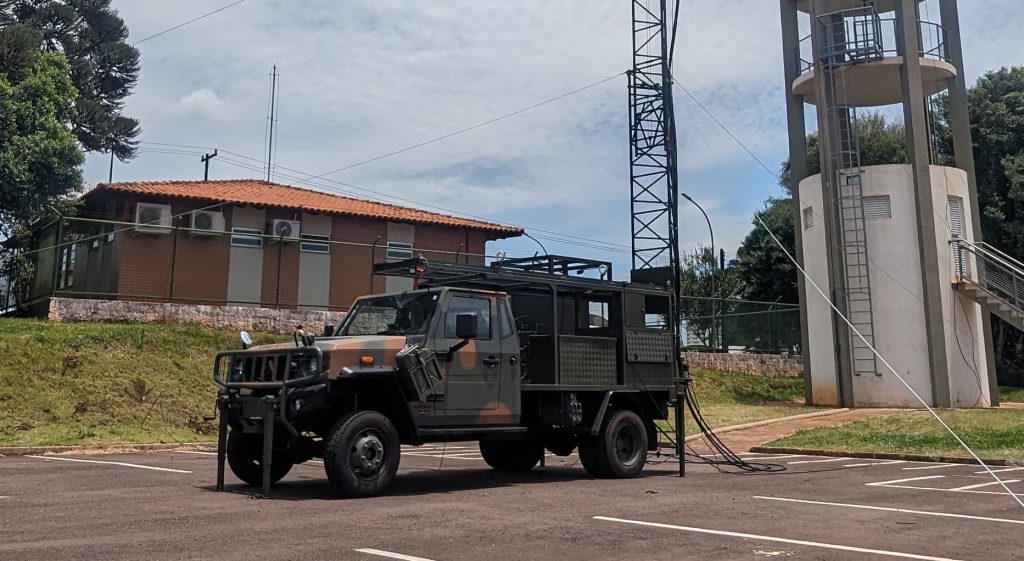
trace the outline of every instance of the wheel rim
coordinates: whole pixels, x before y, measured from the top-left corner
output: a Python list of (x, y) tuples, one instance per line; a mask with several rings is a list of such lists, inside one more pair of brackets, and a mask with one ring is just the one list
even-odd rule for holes
[(625, 466), (632, 466), (638, 461), (642, 452), (640, 445), (641, 440), (639, 430), (633, 424), (623, 424), (619, 428), (616, 434), (615, 441), (615, 451), (618, 461)]
[(371, 479), (377, 476), (383, 469), (385, 456), (383, 438), (376, 430), (368, 429), (359, 433), (354, 440), (350, 452), (350, 465), (354, 474), (363, 479)]

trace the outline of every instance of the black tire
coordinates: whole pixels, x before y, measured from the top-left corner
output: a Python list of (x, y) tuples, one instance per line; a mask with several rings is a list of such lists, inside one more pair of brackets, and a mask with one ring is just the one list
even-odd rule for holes
[(372, 411), (363, 411), (345, 415), (336, 423), (329, 436), (324, 453), (325, 470), (329, 480), (341, 495), (353, 498), (371, 497), (381, 494), (391, 483), (399, 466), (400, 454), (400, 441), (398, 433), (392, 422), (383, 414)]
[[(247, 434), (235, 429), (230, 429), (226, 444), (226, 453), (228, 465), (235, 476), (247, 484), (258, 487), (262, 486), (263, 474), (262, 464), (263, 456), (263, 434)], [(271, 464), (271, 484), (277, 483), (289, 472), (294, 465), (286, 451), (282, 450), (276, 450), (272, 453)]]
[(595, 477), (610, 478), (631, 478), (639, 474), (645, 465), (647, 452), (647, 434), (642, 421), (636, 413), (628, 410), (617, 410), (610, 413), (605, 420), (599, 435), (586, 437), (581, 440), (579, 451), (581, 462), (588, 473)]
[(539, 463), (544, 451), (540, 443), (532, 439), (525, 440), (484, 440), (479, 443), (481, 454), (485, 462), (495, 470), (510, 472), (525, 472), (530, 470)]

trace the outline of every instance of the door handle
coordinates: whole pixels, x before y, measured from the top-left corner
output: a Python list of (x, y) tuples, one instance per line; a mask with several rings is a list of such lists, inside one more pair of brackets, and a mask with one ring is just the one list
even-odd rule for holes
[(487, 366), (492, 368), (500, 364), (500, 360), (496, 357), (492, 355), (487, 357), (483, 359), (483, 363)]

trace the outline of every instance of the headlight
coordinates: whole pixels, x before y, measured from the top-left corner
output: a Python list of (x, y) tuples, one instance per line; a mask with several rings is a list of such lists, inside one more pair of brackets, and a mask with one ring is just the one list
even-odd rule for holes
[(318, 365), (316, 360), (310, 360), (308, 367), (308, 370), (310, 374), (316, 374), (318, 371)]

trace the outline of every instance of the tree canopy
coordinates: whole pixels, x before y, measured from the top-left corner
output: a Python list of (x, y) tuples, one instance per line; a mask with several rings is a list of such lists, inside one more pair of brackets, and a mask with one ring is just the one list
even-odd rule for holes
[(138, 120), (122, 115), (125, 100), (136, 83), (140, 68), (138, 50), (126, 42), (129, 30), (107, 0), (0, 0), (0, 70), (10, 82), (18, 82), (31, 66), (39, 51), (62, 53), (67, 61), (67, 71), (77, 93), (70, 116), (71, 129), (84, 150), (95, 152), (113, 152), (122, 162), (135, 156), (140, 128)]

